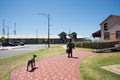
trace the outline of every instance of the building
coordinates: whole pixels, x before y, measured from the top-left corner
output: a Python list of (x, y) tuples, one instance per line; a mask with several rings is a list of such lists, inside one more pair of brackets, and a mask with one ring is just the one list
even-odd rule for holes
[[(47, 45), (48, 36), (46, 35), (47, 36), (43, 35), (45, 36), (41, 35), (0, 35), (0, 38), (2, 37), (6, 38), (5, 39), (5, 41), (14, 42), (24, 42), (26, 44), (45, 44), (46, 43)], [(60, 37), (57, 35), (50, 35), (50, 43), (53, 44), (58, 44), (62, 43)], [(82, 36), (77, 36), (77, 40), (75, 41), (81, 41), (86, 39)], [(68, 39), (69, 39), (68, 35), (67, 38)], [(2, 40), (0, 39), (0, 43)]]
[(112, 15), (108, 16), (105, 20), (100, 23), (101, 28), (102, 29), (92, 34), (93, 37), (100, 37), (101, 39), (101, 41), (106, 42), (107, 41), (111, 41), (109, 42), (114, 41), (120, 41), (120, 16), (116, 15)]

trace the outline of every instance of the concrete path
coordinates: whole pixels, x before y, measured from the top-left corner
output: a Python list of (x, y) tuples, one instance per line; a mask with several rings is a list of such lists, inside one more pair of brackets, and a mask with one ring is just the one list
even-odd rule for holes
[(26, 69), (26, 65), (20, 67), (15, 70), (11, 73), (10, 78), (12, 80), (81, 80), (81, 78), (79, 70), (79, 65), (82, 60), (88, 56), (94, 55), (95, 54), (91, 52), (81, 51), (74, 50), (73, 53), (73, 58), (69, 58), (68, 59), (67, 54), (60, 55), (49, 58), (36, 62), (36, 65), (37, 69), (36, 69), (32, 72), (27, 72)]
[(47, 47), (46, 46), (45, 44), (40, 44), (38, 45), (29, 45), (21, 46), (7, 47), (0, 47), (0, 58), (4, 58), (17, 55), (22, 54), (28, 53), (34, 51), (39, 50)]

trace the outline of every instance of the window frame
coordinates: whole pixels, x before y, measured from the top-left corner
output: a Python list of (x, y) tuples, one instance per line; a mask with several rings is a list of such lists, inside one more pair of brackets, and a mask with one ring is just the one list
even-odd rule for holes
[[(120, 39), (120, 31), (119, 29), (117, 32), (116, 30), (116, 39)], [(117, 35), (118, 32), (119, 34)]]
[(104, 32), (104, 40), (110, 40), (110, 32)]
[(104, 31), (107, 31), (108, 29), (108, 23), (105, 23), (104, 26)]

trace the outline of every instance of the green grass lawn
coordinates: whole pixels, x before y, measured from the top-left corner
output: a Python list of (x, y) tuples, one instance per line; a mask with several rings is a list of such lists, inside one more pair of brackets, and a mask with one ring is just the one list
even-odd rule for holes
[(84, 80), (120, 80), (120, 75), (110, 72), (99, 67), (105, 66), (117, 64), (120, 64), (120, 52), (113, 52), (111, 53), (98, 53), (95, 55), (88, 57), (81, 62), (80, 65), (79, 70), (80, 68), (81, 75), (83, 79)]
[(23, 65), (27, 64), (27, 62), (30, 58), (31, 60), (32, 54), (36, 54), (37, 55), (36, 59), (37, 61), (48, 57), (57, 55), (65, 53), (65, 49), (60, 46), (62, 45), (57, 45), (59, 46), (53, 46), (50, 48), (48, 48), (36, 51), (29, 53), (19, 55), (6, 58), (0, 59), (0, 80), (9, 80), (10, 75), (11, 71), (20, 66)]

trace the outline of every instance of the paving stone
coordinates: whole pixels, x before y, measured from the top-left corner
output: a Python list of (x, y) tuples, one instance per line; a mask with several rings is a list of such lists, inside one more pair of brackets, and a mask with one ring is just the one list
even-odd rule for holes
[(73, 58), (69, 58), (68, 59), (67, 54), (59, 55), (52, 57), (36, 62), (36, 65), (37, 69), (36, 69), (32, 72), (27, 72), (26, 69), (26, 65), (24, 65), (12, 71), (14, 72), (11, 72), (10, 79), (11, 80), (81, 80), (81, 78), (79, 70), (79, 65), (82, 60), (88, 56), (94, 55), (94, 53), (86, 51), (80, 51), (74, 50), (73, 53), (74, 58), (73, 56)]

